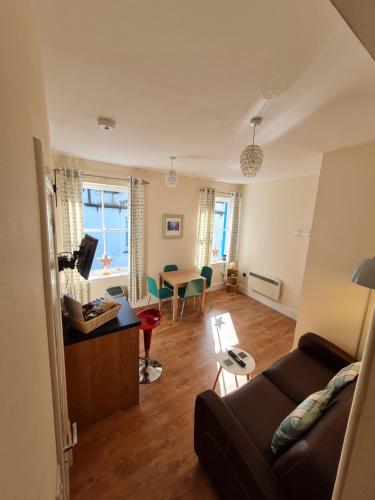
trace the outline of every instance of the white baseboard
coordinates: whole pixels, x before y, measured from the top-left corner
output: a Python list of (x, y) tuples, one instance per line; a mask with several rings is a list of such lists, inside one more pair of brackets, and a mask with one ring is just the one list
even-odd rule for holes
[(225, 287), (225, 283), (223, 282), (224, 283), (220, 283), (212, 284), (210, 288), (210, 289), (207, 290), (207, 293), (213, 292), (218, 290), (226, 288)]
[(291, 308), (273, 300), (258, 293), (252, 290), (249, 290), (245, 285), (239, 285), (239, 291), (244, 294), (281, 313), (295, 320), (297, 319), (298, 311)]

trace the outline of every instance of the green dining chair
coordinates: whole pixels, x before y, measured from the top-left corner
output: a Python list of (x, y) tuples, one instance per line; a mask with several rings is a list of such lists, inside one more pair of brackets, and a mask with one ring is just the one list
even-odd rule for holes
[[(166, 272), (176, 271), (178, 270), (178, 266), (174, 264), (168, 264), (170, 265), (165, 265), (163, 271)], [(173, 290), (173, 286), (169, 283), (165, 281), (164, 282), (165, 287), (169, 288), (169, 289)]]
[[(206, 278), (206, 292), (211, 286), (213, 270), (211, 267), (207, 266), (203, 266), (201, 270), (200, 275)], [(208, 299), (208, 295), (206, 295), (206, 302)]]
[(200, 304), (203, 315), (202, 299), (203, 285), (203, 280), (198, 278), (190, 281), (187, 285), (186, 288), (182, 288), (178, 290), (178, 295), (182, 302), (182, 306), (180, 316), (180, 322), (182, 319), (183, 313), (186, 300), (190, 298), (194, 298), (199, 297), (200, 299)]
[(211, 267), (207, 266), (203, 266), (200, 274), (202, 277), (206, 278), (206, 290), (208, 290), (211, 286), (213, 270)]
[(159, 299), (159, 308), (160, 310), (161, 301), (165, 299), (167, 299), (173, 297), (173, 291), (167, 288), (163, 287), (158, 289), (155, 279), (150, 276), (147, 276), (147, 283), (148, 291), (150, 295), (149, 296), (148, 304), (150, 304), (151, 297), (153, 296)]

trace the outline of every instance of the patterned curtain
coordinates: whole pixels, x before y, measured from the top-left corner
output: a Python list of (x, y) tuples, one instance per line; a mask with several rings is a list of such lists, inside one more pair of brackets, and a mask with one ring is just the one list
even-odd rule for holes
[[(72, 252), (78, 249), (84, 234), (83, 229), (82, 187), (81, 175), (79, 171), (71, 169), (64, 169), (60, 171), (60, 179), (62, 219), (63, 239), (63, 252)], [(68, 269), (64, 271), (66, 288), (71, 294), (76, 299), (83, 303), (88, 302), (88, 286), (87, 281), (82, 278), (76, 269)]]
[(236, 262), (234, 263), (238, 264), (238, 256), (239, 237), (240, 217), (240, 194), (235, 192), (231, 193), (230, 210), (230, 237), (229, 250), (227, 259), (227, 263)]
[(128, 293), (130, 302), (135, 302), (141, 299), (143, 295), (144, 267), (144, 186), (143, 179), (131, 177), (129, 179), (129, 205), (130, 209), (129, 220), (130, 221), (129, 228), (129, 289)]
[(215, 206), (215, 188), (203, 188), (200, 192), (199, 218), (198, 225), (197, 244), (196, 253), (196, 268), (199, 272), (203, 265), (210, 265), (211, 249), (213, 233)]

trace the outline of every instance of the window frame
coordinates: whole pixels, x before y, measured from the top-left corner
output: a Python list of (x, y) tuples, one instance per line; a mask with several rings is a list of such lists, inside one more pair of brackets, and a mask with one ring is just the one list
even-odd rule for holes
[[(95, 237), (95, 233), (101, 233), (103, 241), (103, 252), (106, 252), (106, 234), (111, 233), (123, 233), (128, 235), (128, 248), (130, 241), (130, 235), (129, 228), (108, 228), (105, 226), (104, 207), (104, 191), (110, 191), (122, 193), (129, 193), (129, 190), (127, 186), (119, 185), (108, 183), (98, 183), (90, 181), (92, 182), (82, 182), (82, 193), (84, 189), (101, 190), (101, 206), (102, 210), (101, 219), (102, 224), (101, 228), (86, 227), (85, 224), (84, 209), (83, 212), (83, 224), (84, 232)], [(128, 275), (129, 271), (129, 264), (126, 268), (125, 266), (119, 267), (109, 267), (107, 268), (111, 275), (101, 275), (102, 269), (97, 269), (90, 271), (89, 280), (95, 280), (101, 278), (106, 279), (121, 275)]]
[[(221, 244), (220, 257), (216, 260), (213, 256), (213, 248), (214, 238), (212, 238), (211, 251), (211, 258), (210, 260), (211, 264), (218, 264), (226, 262), (225, 256), (227, 255), (228, 246), (229, 242), (228, 240), (229, 232), (229, 224), (230, 202), (230, 197), (222, 195), (215, 195), (215, 215), (216, 213), (216, 202), (222, 202), (226, 203), (225, 220), (223, 228), (223, 234), (224, 238), (222, 238)], [(212, 231), (215, 232), (215, 224)]]

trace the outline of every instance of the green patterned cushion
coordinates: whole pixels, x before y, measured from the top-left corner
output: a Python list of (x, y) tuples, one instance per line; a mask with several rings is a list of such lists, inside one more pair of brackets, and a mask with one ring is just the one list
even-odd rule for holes
[(272, 452), (276, 453), (285, 449), (299, 439), (305, 432), (311, 428), (314, 423), (318, 420), (322, 413), (326, 408), (332, 398), (333, 394), (331, 390), (325, 389), (314, 393), (309, 396), (292, 412), (282, 421), (275, 433), (272, 440), (271, 447)]
[(331, 390), (335, 396), (343, 387), (344, 387), (351, 382), (357, 378), (360, 370), (361, 364), (361, 360), (348, 365), (340, 370), (327, 384), (326, 389)]

